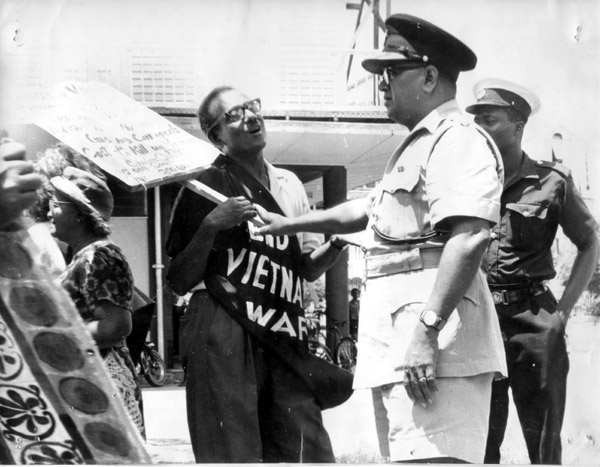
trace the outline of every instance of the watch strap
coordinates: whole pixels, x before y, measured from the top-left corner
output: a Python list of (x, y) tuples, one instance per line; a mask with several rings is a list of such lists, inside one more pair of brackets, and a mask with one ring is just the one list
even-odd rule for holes
[[(425, 326), (430, 327), (439, 331), (441, 331), (446, 324), (447, 320), (441, 317), (431, 310), (425, 310), (420, 313), (419, 319)], [(433, 320), (430, 318), (433, 317)]]
[(342, 251), (347, 248), (347, 243), (343, 243), (341, 244), (337, 243), (338, 238), (336, 235), (332, 235), (329, 240), (331, 247), (340, 251)]

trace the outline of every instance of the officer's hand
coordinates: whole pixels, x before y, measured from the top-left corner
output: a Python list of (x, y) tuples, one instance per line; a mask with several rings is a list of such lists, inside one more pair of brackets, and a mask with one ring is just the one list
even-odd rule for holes
[(246, 198), (242, 196), (229, 198), (223, 203), (218, 206), (208, 215), (206, 219), (215, 230), (220, 231), (227, 230), (244, 222), (253, 218), (257, 213), (256, 207)]
[(438, 335), (438, 331), (427, 327), (420, 323), (416, 327), (405, 357), (403, 383), (409, 397), (414, 403), (419, 403), (425, 408), (434, 403), (434, 395), (437, 391), (436, 369), (439, 356)]
[(257, 206), (258, 213), (260, 217), (263, 221), (265, 225), (258, 229), (258, 233), (262, 235), (267, 234), (274, 235), (274, 236), (278, 235), (287, 234), (284, 230), (288, 220), (289, 219), (278, 214), (267, 211), (263, 208), (261, 206)]
[(25, 160), (25, 147), (19, 143), (13, 142), (8, 142), (0, 145), (0, 229), (5, 228), (19, 218), (23, 211), (33, 205), (37, 199), (37, 194), (36, 190), (42, 185), (42, 179), (34, 170), (32, 163)]

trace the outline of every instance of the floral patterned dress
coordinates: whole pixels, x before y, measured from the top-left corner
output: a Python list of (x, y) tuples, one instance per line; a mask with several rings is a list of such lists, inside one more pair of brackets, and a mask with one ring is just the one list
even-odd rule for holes
[[(107, 300), (113, 304), (131, 311), (133, 302), (133, 277), (127, 261), (119, 248), (108, 240), (100, 240), (89, 245), (76, 253), (66, 270), (60, 275), (59, 280), (70, 296), (85, 322), (93, 321), (94, 317), (94, 311), (98, 303), (103, 300)], [(107, 366), (109, 374), (120, 393), (130, 416), (143, 437), (145, 437), (142, 404), (141, 390), (134, 366), (124, 339), (121, 343), (110, 348), (102, 349), (101, 353)]]

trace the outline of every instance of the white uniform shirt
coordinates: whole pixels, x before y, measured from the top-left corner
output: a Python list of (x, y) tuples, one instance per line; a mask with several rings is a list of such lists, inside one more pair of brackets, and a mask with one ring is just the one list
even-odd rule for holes
[[(472, 122), (461, 113), (455, 101), (450, 101), (437, 108), (418, 124), (391, 158), (385, 176), (396, 177), (400, 174), (417, 175), (415, 183), (400, 184), (396, 190), (386, 179), (373, 192), (366, 246), (372, 251), (392, 252), (398, 247), (382, 244), (370, 227), (376, 220), (387, 229), (392, 229), (404, 219), (408, 218), (427, 227), (434, 227), (448, 217), (461, 216), (481, 218), (494, 223), (499, 219), (500, 196), (502, 189), (502, 168), (495, 146), (488, 143)], [(418, 319), (431, 294), (438, 268), (409, 271), (367, 280), (365, 292), (362, 298), (358, 345), (358, 362), (354, 380), (354, 388), (374, 387), (401, 381), (403, 377), (403, 362), (416, 325), (422, 326)], [(436, 372), (439, 377), (471, 376), (488, 372), (506, 373), (504, 349), (494, 305), (484, 277), (480, 270), (439, 336), (440, 356)], [(393, 201), (383, 210), (378, 207), (382, 188), (399, 201), (395, 212)], [(399, 214), (399, 210), (406, 209), (406, 202), (411, 193), (419, 193), (416, 210)], [(450, 117), (457, 122), (433, 145), (443, 128), (442, 122)], [(397, 234), (410, 236), (419, 230), (400, 224)], [(385, 216), (394, 218), (391, 222)]]

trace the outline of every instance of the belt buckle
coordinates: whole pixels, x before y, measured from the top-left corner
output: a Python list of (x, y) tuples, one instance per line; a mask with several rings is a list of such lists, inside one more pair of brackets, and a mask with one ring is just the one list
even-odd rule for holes
[(501, 304), (504, 305), (508, 305), (508, 299), (507, 295), (506, 290), (501, 290), (499, 291), (492, 291), (492, 296), (494, 304), (497, 305)]

